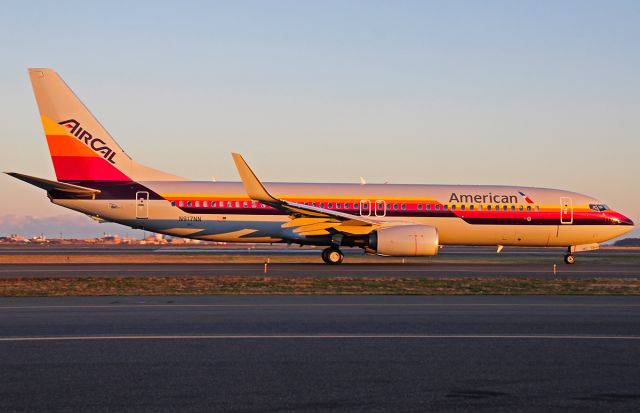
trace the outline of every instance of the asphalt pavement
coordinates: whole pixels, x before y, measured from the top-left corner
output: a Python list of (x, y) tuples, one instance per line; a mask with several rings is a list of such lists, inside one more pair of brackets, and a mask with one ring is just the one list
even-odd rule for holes
[(239, 412), (292, 411), (485, 411), (490, 412), (539, 411), (640, 411), (640, 297), (538, 297), (516, 296), (497, 297), (333, 296), (235, 296), (231, 297), (137, 297), (1, 298), (0, 305), (0, 411), (229, 411)]
[[(268, 259), (267, 275), (282, 277), (422, 277), (445, 278), (471, 277), (574, 278), (627, 278), (640, 276), (640, 250), (602, 250), (578, 255), (578, 262), (573, 265), (567, 265), (562, 262), (563, 249), (519, 248), (508, 249), (497, 255), (495, 249), (478, 247), (447, 247), (436, 257), (416, 258), (366, 257), (359, 250), (347, 249), (344, 263), (333, 267), (322, 263), (319, 250), (299, 249), (182, 249), (162, 248), (158, 249), (94, 248), (75, 249), (58, 247), (33, 249), (23, 247), (0, 249), (0, 262), (3, 256), (13, 256), (17, 259), (0, 263), (0, 279), (14, 278), (87, 277), (138, 277), (161, 276), (183, 277), (188, 276), (214, 277), (219, 276), (265, 276), (264, 262)], [(42, 262), (42, 255), (47, 255), (53, 262)], [(97, 263), (85, 263), (92, 260)]]
[[(555, 275), (553, 264), (545, 263), (536, 264), (528, 263), (501, 262), (480, 264), (458, 263), (439, 264), (426, 262), (401, 264), (396, 258), (394, 263), (356, 264), (344, 263), (337, 266), (309, 263), (270, 263), (266, 275), (277, 277), (400, 277), (413, 278), (418, 277), (451, 278), (465, 277), (469, 278), (490, 277), (555, 278), (559, 277), (574, 278), (627, 278), (640, 276), (640, 264), (606, 264), (580, 263), (572, 265), (557, 264)], [(189, 263), (113, 263), (91, 264), (26, 264), (0, 264), (0, 279), (14, 278), (103, 277), (139, 277), (162, 276), (181, 277), (196, 276), (205, 277), (228, 276), (265, 276), (264, 264), (224, 263), (195, 264)]]

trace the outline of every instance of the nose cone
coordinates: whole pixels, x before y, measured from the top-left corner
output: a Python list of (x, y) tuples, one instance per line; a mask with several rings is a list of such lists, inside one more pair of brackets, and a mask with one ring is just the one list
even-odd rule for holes
[(609, 212), (605, 215), (608, 217), (610, 223), (614, 225), (618, 225), (629, 226), (633, 227), (634, 226), (634, 222), (629, 218), (625, 216), (624, 215), (614, 211), (606, 211)]
[(619, 225), (631, 226), (633, 227), (634, 226), (634, 222), (629, 218), (621, 214), (617, 214), (617, 217), (615, 218), (619, 219)]

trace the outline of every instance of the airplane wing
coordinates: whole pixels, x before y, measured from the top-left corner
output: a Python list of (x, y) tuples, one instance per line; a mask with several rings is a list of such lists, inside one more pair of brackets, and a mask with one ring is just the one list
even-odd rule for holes
[(282, 200), (271, 195), (265, 188), (240, 154), (232, 153), (233, 158), (248, 196), (254, 200), (290, 214), (291, 220), (283, 224), (282, 228), (294, 228), (294, 232), (307, 236), (326, 235), (337, 232), (352, 235), (365, 235), (381, 226), (383, 222), (333, 210)]

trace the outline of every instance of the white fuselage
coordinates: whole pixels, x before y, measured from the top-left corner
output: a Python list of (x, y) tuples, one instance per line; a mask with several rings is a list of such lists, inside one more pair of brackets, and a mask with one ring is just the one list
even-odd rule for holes
[[(598, 200), (572, 192), (551, 189), (499, 186), (413, 185), (366, 184), (368, 185), (268, 183), (266, 187), (278, 198), (338, 210), (374, 220), (423, 224), (437, 228), (441, 245), (505, 245), (528, 246), (565, 246), (598, 243), (614, 238), (633, 229), (633, 225), (624, 222), (625, 217), (613, 211), (595, 211), (592, 206), (601, 204)], [(203, 240), (231, 242), (285, 242), (322, 245), (330, 242), (322, 237), (305, 237), (282, 225), (290, 220), (289, 216), (259, 203), (252, 202), (247, 196), (241, 183), (225, 182), (139, 182), (149, 190), (111, 197), (106, 193), (94, 200), (52, 199), (55, 203), (100, 219), (164, 234)]]

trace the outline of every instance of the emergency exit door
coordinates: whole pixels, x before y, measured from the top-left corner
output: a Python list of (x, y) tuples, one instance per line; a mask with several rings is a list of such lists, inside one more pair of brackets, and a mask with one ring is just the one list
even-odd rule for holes
[(149, 197), (149, 193), (145, 191), (141, 191), (136, 193), (136, 219), (148, 219), (148, 211)]

